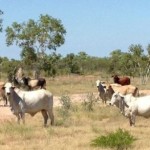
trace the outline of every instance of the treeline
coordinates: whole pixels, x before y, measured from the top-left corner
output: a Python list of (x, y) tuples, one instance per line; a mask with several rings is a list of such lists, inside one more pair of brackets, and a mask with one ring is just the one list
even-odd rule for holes
[(93, 74), (100, 71), (103, 72), (107, 72), (110, 65), (110, 59), (106, 57), (105, 58), (93, 57), (88, 55), (84, 52), (80, 52), (76, 55), (73, 53), (68, 54), (64, 57), (60, 54), (53, 53), (49, 55), (46, 55), (46, 54), (37, 60), (33, 62), (33, 60), (26, 60), (22, 59), (22, 60), (9, 59), (6, 57), (0, 57), (0, 68), (1, 74), (14, 74), (16, 70), (20, 67), (22, 67), (30, 76), (34, 70), (35, 71), (42, 76), (53, 77), (60, 75), (78, 74), (79, 75)]
[(38, 72), (38, 73), (48, 77), (54, 77), (58, 75), (78, 74), (80, 75), (93, 74), (96, 72), (101, 72), (105, 73), (122, 75), (126, 75), (134, 77), (139, 77), (141, 78), (141, 82), (144, 83), (149, 79), (150, 71), (150, 45), (147, 46), (146, 50), (144, 50), (140, 44), (136, 44), (138, 45), (130, 45), (128, 51), (123, 53), (120, 49), (112, 51), (108, 57), (96, 57), (90, 56), (83, 51), (79, 52), (76, 56), (74, 53), (67, 54), (64, 58), (61, 54), (58, 54), (54, 52), (48, 55), (46, 54), (43, 55), (37, 59), (33, 60), (34, 59), (30, 59), (30, 57), (22, 58), (22, 60), (16, 60), (12, 59), (10, 60), (7, 58), (0, 58), (0, 66), (1, 72), (4, 72), (9, 74), (14, 72), (14, 69), (21, 67), (29, 72), (31, 72), (34, 70)]

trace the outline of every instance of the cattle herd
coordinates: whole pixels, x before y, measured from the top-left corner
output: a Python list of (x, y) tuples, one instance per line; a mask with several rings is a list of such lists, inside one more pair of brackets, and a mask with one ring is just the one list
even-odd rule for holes
[[(4, 101), (5, 99), (5, 104), (3, 105), (8, 105), (8, 101), (11, 111), (17, 118), (19, 124), (21, 119), (25, 124), (25, 113), (27, 113), (33, 116), (38, 112), (41, 112), (44, 120), (44, 126), (47, 126), (48, 119), (52, 120), (51, 121), (51, 125), (54, 125), (53, 102), (53, 95), (47, 90), (46, 89), (46, 82), (45, 78), (31, 79), (28, 77), (23, 76), (22, 72), (20, 72), (17, 76), (13, 76), (11, 80), (12, 81), (4, 82), (0, 82), (0, 96)], [(119, 110), (124, 116), (129, 118), (130, 127), (131, 126), (135, 126), (135, 119), (137, 115), (142, 116), (147, 118), (150, 117), (150, 93), (145, 90), (141, 91), (137, 86), (131, 85), (131, 82), (129, 77), (123, 77), (121, 78), (116, 75), (112, 76), (114, 80), (113, 79), (114, 83), (109, 83), (102, 81), (98, 80), (96, 81), (96, 85), (98, 90), (100, 99), (101, 99), (103, 104), (108, 104), (113, 106), (113, 105), (117, 106)], [(22, 89), (21, 87), (26, 87), (26, 91), (24, 88)]]
[(108, 100), (109, 104), (109, 105), (116, 106), (118, 107), (120, 111), (124, 116), (129, 118), (129, 122), (130, 126), (135, 126), (135, 120), (136, 116), (142, 116), (146, 118), (150, 117), (150, 92), (147, 90), (139, 90), (139, 88), (133, 85), (131, 85), (130, 78), (128, 77), (122, 77), (122, 78), (115, 75), (116, 76), (112, 76), (114, 80), (113, 79), (114, 83), (107, 83), (103, 81), (97, 80), (96, 83), (97, 88), (99, 93), (99, 97), (105, 105)]

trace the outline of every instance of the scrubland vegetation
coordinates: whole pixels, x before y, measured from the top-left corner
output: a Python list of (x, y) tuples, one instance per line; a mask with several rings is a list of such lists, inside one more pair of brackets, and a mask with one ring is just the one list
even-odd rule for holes
[[(121, 114), (116, 107), (112, 107), (108, 105), (104, 106), (98, 98), (97, 90), (95, 86), (95, 80), (101, 76), (69, 76), (65, 77), (60, 77), (53, 80), (48, 80), (47, 88), (56, 96), (59, 95), (63, 107), (54, 107), (55, 121), (55, 126), (42, 127), (43, 119), (40, 113), (32, 117), (27, 114), (26, 117), (26, 124), (18, 125), (15, 120), (4, 121), (0, 123), (0, 149), (7, 150), (13, 150), (11, 149), (20, 150), (31, 149), (42, 150), (40, 149), (47, 150), (51, 149), (56, 150), (92, 150), (105, 149), (109, 150), (110, 148), (105, 148), (92, 146), (91, 144), (94, 139), (101, 136), (106, 136), (110, 133), (116, 132), (119, 129), (126, 131), (137, 139), (130, 145), (132, 146), (127, 149), (140, 150), (149, 149), (150, 145), (149, 141), (150, 135), (150, 120), (139, 117), (137, 116), (136, 127), (130, 127), (129, 124), (128, 119)], [(75, 102), (70, 97), (71, 94), (78, 94), (81, 96), (86, 93), (86, 96), (81, 103)], [(138, 79), (133, 79), (134, 83), (138, 83)], [(2, 106), (0, 109), (3, 109)], [(111, 81), (111, 77), (109, 80)]]

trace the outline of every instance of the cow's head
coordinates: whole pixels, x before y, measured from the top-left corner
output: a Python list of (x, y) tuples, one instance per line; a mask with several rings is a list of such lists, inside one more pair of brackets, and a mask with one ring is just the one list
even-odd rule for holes
[(105, 89), (106, 87), (105, 88), (106, 83), (107, 82), (98, 80), (96, 82), (96, 86), (99, 87), (100, 83)]
[(5, 93), (7, 96), (10, 95), (10, 94), (12, 90), (13, 88), (14, 90), (14, 85), (13, 87), (12, 83), (8, 82), (6, 83), (5, 84), (2, 88), (4, 91), (5, 89)]
[(119, 105), (119, 102), (123, 100), (124, 98), (125, 97), (118, 92), (115, 92), (112, 96), (111, 100), (109, 104), (112, 105)]

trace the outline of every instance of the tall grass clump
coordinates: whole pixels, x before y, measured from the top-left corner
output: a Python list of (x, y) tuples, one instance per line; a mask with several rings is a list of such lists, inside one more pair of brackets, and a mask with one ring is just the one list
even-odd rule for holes
[(56, 125), (60, 125), (64, 124), (66, 120), (67, 120), (71, 113), (70, 112), (70, 111), (72, 107), (72, 105), (70, 97), (66, 94), (67, 95), (62, 95), (59, 100), (60, 100), (61, 106), (58, 110), (58, 112), (61, 118), (59, 121), (58, 119)]
[(86, 97), (86, 99), (84, 99), (83, 103), (82, 101), (82, 105), (84, 109), (84, 110), (89, 111), (93, 111), (94, 110), (94, 106), (97, 101), (97, 100), (93, 93), (88, 93)]
[(123, 130), (119, 128), (116, 132), (109, 133), (108, 135), (104, 136), (97, 137), (97, 138), (93, 140), (91, 145), (93, 146), (100, 147), (104, 147), (115, 148), (117, 150), (123, 150), (128, 148), (132, 146), (131, 145), (136, 139), (131, 135), (130, 134), (128, 131), (123, 131)]

